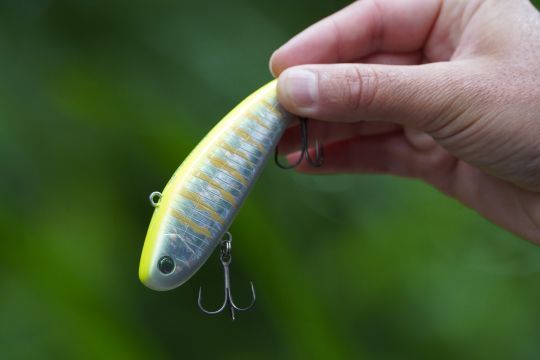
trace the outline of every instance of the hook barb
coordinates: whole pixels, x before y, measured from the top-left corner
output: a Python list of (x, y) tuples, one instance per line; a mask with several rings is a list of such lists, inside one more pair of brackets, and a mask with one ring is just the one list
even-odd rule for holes
[(311, 166), (316, 167), (321, 167), (324, 162), (324, 149), (316, 138), (315, 143), (315, 158), (312, 158), (310, 154), (309, 144), (308, 129), (308, 120), (305, 118), (299, 118), (300, 124), (300, 130), (301, 134), (300, 138), (301, 142), (300, 151), (300, 155), (294, 163), (285, 165), (279, 162), (279, 151), (277, 145), (275, 149), (274, 160), (277, 166), (281, 168), (286, 170), (296, 168), (305, 158)]

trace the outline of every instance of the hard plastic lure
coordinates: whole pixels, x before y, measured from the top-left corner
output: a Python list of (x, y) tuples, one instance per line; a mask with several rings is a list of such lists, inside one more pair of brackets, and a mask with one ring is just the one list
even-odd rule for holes
[(276, 96), (276, 79), (255, 92), (224, 117), (198, 145), (174, 174), (162, 193), (155, 192), (150, 195), (150, 200), (155, 209), (143, 249), (139, 271), (140, 280), (150, 288), (157, 290), (168, 290), (176, 287), (187, 281), (205, 262), (220, 242), (221, 252), (220, 260), (224, 268), (225, 298), (222, 306), (213, 312), (203, 308), (199, 289), (198, 306), (204, 312), (211, 315), (219, 313), (228, 307), (234, 321), (236, 311), (249, 310), (255, 303), (255, 290), (251, 283), (252, 301), (248, 307), (240, 308), (234, 303), (230, 287), (229, 266), (232, 260), (231, 251), (232, 236), (227, 231), (260, 173), (271, 151), (275, 148), (275, 162), (280, 168), (287, 169), (295, 167), (305, 160), (313, 166), (321, 166), (324, 160), (322, 148), (315, 142), (315, 159), (310, 156), (308, 138), (307, 119), (300, 119), (301, 150), (295, 163), (288, 165), (279, 164), (277, 143), (286, 128), (295, 117), (280, 106)]
[[(262, 170), (269, 155), (273, 150), (287, 126), (295, 117), (283, 109), (277, 101), (276, 92), (276, 79), (257, 91), (243, 101), (219, 122), (186, 159), (174, 174), (161, 194), (153, 193), (160, 198), (151, 198), (155, 209), (143, 248), (139, 271), (140, 280), (148, 287), (155, 290), (170, 290), (186, 282), (205, 263), (227, 231), (237, 213)], [(226, 296), (227, 294), (228, 275), (226, 271)]]

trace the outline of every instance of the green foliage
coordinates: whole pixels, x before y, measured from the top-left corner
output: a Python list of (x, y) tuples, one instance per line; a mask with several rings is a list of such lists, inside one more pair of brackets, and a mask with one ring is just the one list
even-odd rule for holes
[(119, 2), (13, 0), (0, 2), (0, 212), (0, 358), (5, 359), (142, 359), (175, 358), (276, 359), (404, 358), (471, 359), (534, 359), (540, 357), (540, 287), (540, 253), (537, 248), (510, 235), (420, 182), (379, 176), (310, 177), (281, 171), (270, 164), (232, 227), (235, 238), (233, 280), (239, 304), (249, 300), (248, 280), (253, 279), (259, 296), (255, 311), (240, 314), (235, 324), (224, 317), (208, 318), (199, 313), (195, 304), (198, 286), (204, 283), (206, 299), (218, 303), (222, 295), (222, 279), (216, 256), (188, 283), (172, 292), (158, 293), (144, 288), (137, 279), (138, 261), (151, 212), (147, 199), (149, 192), (161, 189), (178, 165), (214, 123), (243, 98), (271, 78), (266, 66), (271, 52), (299, 30), (343, 6), (345, 1), (273, 1), (179, 2), (167, 0)]

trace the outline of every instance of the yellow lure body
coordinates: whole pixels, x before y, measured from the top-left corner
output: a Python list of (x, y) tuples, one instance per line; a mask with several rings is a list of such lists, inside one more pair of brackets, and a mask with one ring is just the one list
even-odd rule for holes
[(164, 189), (156, 205), (143, 248), (139, 270), (139, 277), (143, 284), (155, 290), (167, 290), (177, 287), (189, 279), (206, 261), (230, 226), (234, 218), (284, 131), (294, 116), (286, 111), (278, 104), (275, 79), (248, 97), (222, 119), (195, 148), (176, 171)]

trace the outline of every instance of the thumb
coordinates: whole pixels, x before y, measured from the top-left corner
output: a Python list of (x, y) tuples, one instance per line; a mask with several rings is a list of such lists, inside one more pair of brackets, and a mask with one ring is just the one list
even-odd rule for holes
[(306, 65), (289, 68), (280, 75), (278, 82), (278, 97), (281, 104), (289, 111), (300, 116), (321, 120), (342, 122), (365, 121), (381, 121), (392, 122), (425, 131), (446, 126), (444, 122), (453, 117), (451, 113), (460, 113), (459, 107), (466, 107), (468, 100), (464, 90), (466, 81), (462, 65), (447, 62), (410, 66), (374, 65), (356, 64)]

